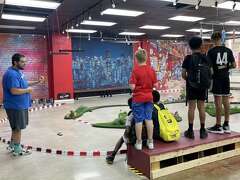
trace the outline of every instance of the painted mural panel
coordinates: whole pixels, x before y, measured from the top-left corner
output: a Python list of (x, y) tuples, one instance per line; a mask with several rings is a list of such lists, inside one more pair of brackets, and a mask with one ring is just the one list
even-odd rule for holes
[(72, 43), (73, 50), (81, 50), (78, 52), (73, 52), (73, 69), (74, 89), (77, 90), (103, 89), (106, 88), (123, 88), (128, 87), (128, 80), (132, 69), (133, 63), (133, 49), (131, 45), (115, 43), (107, 42), (102, 42), (98, 40), (93, 40), (89, 41), (85, 39), (73, 38)]
[(182, 89), (183, 88), (185, 84), (181, 77), (181, 66), (185, 56), (191, 53), (190, 49), (189, 49), (187, 44), (185, 42), (163, 41), (157, 40), (153, 41), (153, 39), (150, 43), (150, 58), (151, 64), (156, 71), (158, 80), (159, 81), (158, 88), (160, 90), (178, 89)]
[[(47, 47), (46, 40), (42, 37), (44, 36), (21, 35), (22, 36), (15, 34), (0, 34), (0, 80), (2, 83), (2, 77), (7, 68), (11, 66), (11, 58), (14, 53), (20, 53), (24, 54), (27, 58), (27, 66), (26, 66), (24, 71), (23, 71), (28, 80), (37, 80), (40, 75), (47, 77)], [(48, 98), (48, 88), (47, 81), (46, 83), (42, 85), (38, 85), (34, 87), (34, 90), (32, 95), (33, 99), (38, 98)], [(0, 102), (2, 102), (2, 84), (0, 84)]]

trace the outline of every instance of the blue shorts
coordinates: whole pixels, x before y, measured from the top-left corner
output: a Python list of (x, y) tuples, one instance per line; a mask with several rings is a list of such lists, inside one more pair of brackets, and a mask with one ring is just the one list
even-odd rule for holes
[(138, 103), (133, 102), (132, 105), (133, 115), (135, 123), (141, 123), (146, 120), (152, 120), (153, 103), (152, 102)]

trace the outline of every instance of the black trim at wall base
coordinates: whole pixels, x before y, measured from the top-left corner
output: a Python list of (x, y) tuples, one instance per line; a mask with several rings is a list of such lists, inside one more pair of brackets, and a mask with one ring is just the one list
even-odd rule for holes
[(74, 92), (74, 98), (77, 99), (81, 97), (99, 96), (104, 97), (110, 97), (115, 94), (120, 94), (131, 93), (131, 90), (129, 89), (115, 89), (113, 90), (102, 90), (90, 91)]

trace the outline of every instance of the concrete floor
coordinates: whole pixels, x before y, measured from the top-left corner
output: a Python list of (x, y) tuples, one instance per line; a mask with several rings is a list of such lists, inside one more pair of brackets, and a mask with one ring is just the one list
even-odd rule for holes
[[(55, 149), (79, 151), (91, 151), (95, 150), (106, 151), (112, 150), (116, 142), (122, 134), (124, 130), (112, 129), (101, 129), (93, 128), (89, 125), (81, 123), (77, 121), (63, 119), (64, 115), (70, 110), (74, 109), (80, 105), (93, 106), (116, 104), (126, 104), (129, 95), (121, 95), (110, 98), (101, 98), (97, 97), (91, 98), (84, 98), (71, 105), (66, 105), (52, 109), (31, 113), (30, 118), (30, 124), (27, 129), (23, 132), (23, 144), (31, 145), (35, 147), (39, 147)], [(32, 155), (24, 157), (13, 157), (5, 151), (7, 145), (0, 143), (0, 180), (50, 180), (54, 179), (63, 180), (119, 180), (126, 179), (133, 180), (146, 179), (137, 176), (128, 170), (125, 159), (125, 155), (118, 155), (114, 164), (110, 166), (105, 163), (105, 157), (87, 157), (85, 158), (77, 156), (72, 157), (47, 154), (40, 152), (33, 152)], [(205, 179), (212, 180), (239, 180), (240, 174), (239, 165), (240, 167), (240, 157), (236, 157), (230, 159), (202, 166), (164, 177), (160, 180), (173, 180), (177, 179), (194, 180), (201, 180)], [(88, 113), (81, 117), (81, 120), (87, 121), (91, 123), (96, 122), (104, 122), (113, 120), (120, 110), (129, 110), (126, 106), (113, 108), (101, 109)], [(182, 130), (187, 129), (187, 107), (183, 104), (173, 104), (167, 106), (171, 112), (178, 111), (184, 120), (180, 125)], [(233, 130), (240, 132), (240, 123), (239, 119), (240, 115), (231, 115), (231, 126)], [(0, 124), (0, 136), (9, 139), (10, 131), (8, 123), (4, 124)], [(211, 126), (215, 123), (215, 119), (207, 115), (207, 126)], [(199, 129), (198, 115), (196, 111), (196, 119), (194, 128)], [(5, 116), (4, 111), (0, 109), (0, 118)], [(235, 97), (239, 98), (240, 96), (237, 91), (233, 93)], [(57, 136), (59, 132), (63, 133), (63, 136)]]

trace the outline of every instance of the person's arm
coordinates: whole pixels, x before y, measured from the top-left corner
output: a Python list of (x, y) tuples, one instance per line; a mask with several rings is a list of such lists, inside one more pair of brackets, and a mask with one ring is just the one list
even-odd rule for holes
[(34, 86), (40, 83), (43, 83), (44, 81), (44, 77), (42, 76), (41, 75), (38, 81), (30, 81), (28, 82), (29, 86)]
[(130, 89), (133, 91), (135, 89), (136, 85), (134, 84), (129, 84)]
[(158, 88), (158, 84), (157, 75), (154, 69), (152, 67), (153, 75), (154, 73), (153, 79), (154, 77), (153, 82), (153, 88), (157, 89)]
[(25, 89), (15, 88), (11, 88), (10, 90), (11, 94), (16, 95), (20, 95), (30, 93), (32, 93), (32, 89), (30, 88)]
[(190, 56), (186, 56), (183, 62), (182, 67), (182, 78), (185, 80), (187, 80), (187, 69), (189, 68), (189, 64), (188, 66), (189, 63), (188, 64), (189, 60)]
[(187, 70), (183, 68), (182, 69), (182, 77), (185, 81), (187, 78)]
[(232, 52), (230, 54), (230, 58), (229, 63), (230, 61), (229, 65), (229, 69), (233, 69), (236, 68), (236, 64), (234, 56)]
[(32, 91), (32, 89), (30, 88), (21, 88), (20, 82), (18, 78), (19, 77), (14, 74), (9, 74), (7, 78), (6, 84), (5, 85), (8, 90), (9, 90), (12, 95), (20, 95), (28, 93), (31, 93)]
[(136, 87), (136, 79), (134, 71), (131, 73), (131, 74), (129, 82), (129, 86), (132, 91), (134, 91)]

